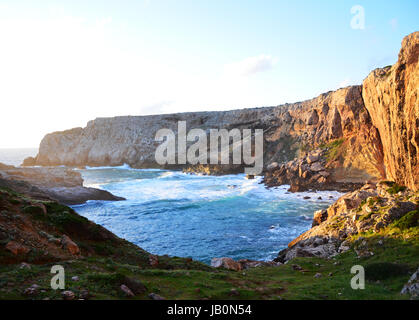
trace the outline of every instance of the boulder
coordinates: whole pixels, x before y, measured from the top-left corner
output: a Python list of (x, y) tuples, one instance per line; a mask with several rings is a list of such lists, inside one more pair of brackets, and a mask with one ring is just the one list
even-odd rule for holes
[(242, 270), (242, 267), (240, 263), (235, 261), (231, 258), (225, 257), (221, 258), (213, 258), (211, 261), (211, 266), (217, 268), (224, 268), (230, 270), (238, 271)]
[(315, 162), (319, 161), (320, 158), (318, 154), (309, 154), (306, 158), (307, 163), (310, 164), (314, 163)]
[(27, 296), (36, 296), (39, 292), (39, 285), (35, 284), (32, 285), (24, 290), (23, 294)]
[(407, 213), (416, 209), (417, 204), (410, 202), (401, 202), (389, 209), (388, 214), (391, 221), (393, 221), (402, 217)]
[(322, 171), (318, 173), (320, 174), (320, 175), (326, 178), (330, 176), (330, 173), (326, 171)]
[(63, 299), (66, 300), (74, 300), (75, 298), (75, 293), (69, 290), (66, 290), (61, 293)]
[(415, 273), (413, 273), (411, 277), (407, 283), (405, 284), (400, 293), (400, 294), (405, 295), (407, 294), (415, 298), (419, 296), (419, 268), (418, 268)]
[(61, 243), (64, 249), (65, 249), (73, 255), (78, 255), (80, 254), (80, 250), (77, 244), (70, 239), (67, 235), (63, 235), (61, 241)]
[(29, 157), (25, 158), (22, 164), (22, 166), (35, 166), (36, 164), (36, 159), (33, 157)]
[(349, 250), (350, 250), (350, 248), (351, 244), (349, 240), (344, 240), (346, 241), (343, 241), (339, 247), (338, 252), (341, 253), (345, 252)]
[(274, 162), (272, 163), (267, 166), (267, 170), (269, 171), (273, 171), (279, 167), (279, 166), (278, 162)]
[(128, 297), (133, 297), (135, 296), (133, 292), (124, 284), (123, 283), (120, 287), (121, 291)]
[(310, 238), (296, 242), (294, 241), (295, 244), (284, 250), (280, 252), (278, 256), (279, 257), (274, 260), (284, 263), (295, 258), (300, 257), (310, 257), (329, 258), (334, 256), (338, 254), (337, 248), (338, 242), (334, 239), (330, 239), (326, 237), (320, 236), (316, 236), (311, 238)]
[(312, 225), (312, 227), (319, 225), (326, 220), (327, 220), (328, 215), (327, 214), (327, 210), (319, 210), (314, 213), (314, 215)]
[(316, 172), (323, 171), (325, 169), (321, 163), (317, 162), (313, 163), (310, 167), (310, 170)]
[(122, 284), (127, 286), (135, 295), (141, 294), (147, 291), (147, 289), (143, 283), (133, 278), (127, 277), (123, 277), (125, 278), (121, 281), (123, 282)]
[(165, 300), (165, 298), (163, 298), (163, 297), (159, 295), (154, 293), (150, 293), (149, 295), (149, 299), (150, 298), (153, 300)]
[(317, 181), (318, 183), (323, 184), (327, 182), (327, 179), (324, 177), (322, 176), (318, 178)]

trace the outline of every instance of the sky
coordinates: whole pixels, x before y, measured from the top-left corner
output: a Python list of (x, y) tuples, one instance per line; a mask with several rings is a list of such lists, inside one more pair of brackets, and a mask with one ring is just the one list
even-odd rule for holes
[(278, 105), (306, 100), (328, 91), (354, 84), (360, 84), (372, 69), (396, 63), (403, 37), (419, 29), (419, 1), (324, 1), (179, 0), (95, 1), (37, 1), (0, 1), (0, 148), (37, 147), (46, 133), (84, 126), (93, 118), (123, 115), (143, 115), (179, 112), (221, 110)]

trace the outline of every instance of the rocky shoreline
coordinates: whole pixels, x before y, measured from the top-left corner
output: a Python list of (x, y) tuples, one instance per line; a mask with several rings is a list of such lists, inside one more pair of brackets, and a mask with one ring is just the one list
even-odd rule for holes
[(290, 185), (289, 192), (300, 192), (312, 190), (323, 191), (333, 191), (346, 192), (355, 190), (362, 187), (363, 183), (344, 182), (338, 181), (329, 165), (332, 160), (327, 160), (331, 153), (335, 153), (336, 149), (326, 147), (305, 153), (299, 158), (280, 165), (276, 162), (269, 164), (265, 173), (262, 181), (268, 188), (283, 185)]
[(0, 163), (0, 186), (9, 188), (23, 194), (40, 199), (49, 200), (54, 200), (67, 205), (71, 205), (82, 204), (89, 200), (97, 200), (116, 201), (125, 200), (124, 198), (113, 195), (107, 191), (94, 188), (83, 187), (83, 180), (80, 173), (69, 168), (57, 167), (47, 167), (23, 168), (5, 165)]

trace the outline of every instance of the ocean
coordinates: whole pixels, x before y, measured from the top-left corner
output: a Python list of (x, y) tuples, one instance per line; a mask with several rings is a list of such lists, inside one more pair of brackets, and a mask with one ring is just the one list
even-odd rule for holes
[(20, 166), (25, 158), (31, 156), (33, 157), (37, 155), (38, 149), (38, 148), (0, 148), (0, 163), (16, 166)]
[[(110, 167), (88, 168), (80, 171), (84, 179), (85, 186), (100, 188), (127, 199), (120, 202), (90, 201), (82, 205), (72, 206), (78, 213), (110, 230), (120, 237), (132, 242), (153, 254), (188, 257), (207, 263), (214, 257), (229, 257), (236, 259), (270, 260), (276, 257), (279, 251), (285, 248), (290, 241), (311, 227), (313, 213), (317, 210), (326, 208), (341, 195), (337, 192), (309, 192), (292, 194), (287, 192), (288, 185), (267, 190), (260, 182), (260, 178), (247, 180), (243, 174), (222, 176), (206, 176), (186, 174), (182, 172), (152, 169), (133, 169), (126, 165), (119, 167)], [(22, 162), (19, 156), (35, 155), (28, 150), (13, 150), (8, 152), (0, 150), (0, 162), (11, 164)]]

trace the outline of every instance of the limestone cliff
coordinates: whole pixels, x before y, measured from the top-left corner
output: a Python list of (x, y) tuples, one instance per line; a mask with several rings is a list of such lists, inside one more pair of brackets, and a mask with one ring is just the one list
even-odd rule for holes
[(414, 190), (419, 190), (419, 102), (418, 98), (419, 88), (419, 65), (418, 61), (419, 49), (419, 31), (404, 38), (398, 60), (395, 65), (373, 71), (364, 81), (362, 93), (366, 108), (371, 116), (373, 124), (379, 130), (384, 152), (384, 162), (387, 178), (409, 187)]
[[(153, 156), (159, 143), (154, 141), (155, 133), (162, 128), (168, 128), (177, 133), (177, 121), (187, 121), (187, 129), (200, 128), (207, 131), (212, 128), (264, 129), (264, 164), (275, 161), (282, 162), (293, 159), (306, 149), (338, 139), (345, 139), (341, 157), (337, 157), (330, 165), (336, 169), (337, 179), (345, 179), (352, 182), (363, 182), (369, 179), (383, 176), (381, 145), (377, 130), (373, 127), (368, 113), (363, 105), (360, 86), (353, 86), (326, 93), (314, 99), (303, 102), (272, 107), (218, 112), (203, 112), (145, 116), (132, 116), (109, 118), (100, 118), (89, 122), (87, 127), (49, 134), (41, 141), (39, 153), (32, 163), (38, 165), (59, 165), (78, 166), (121, 165), (126, 163), (133, 167), (158, 167)], [(238, 171), (228, 165), (226, 171)]]

